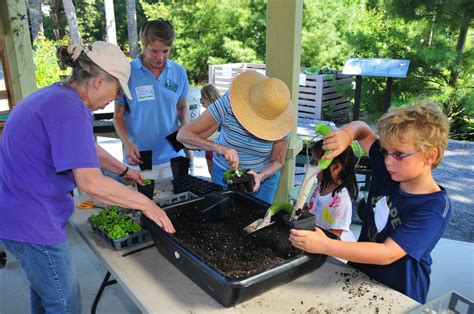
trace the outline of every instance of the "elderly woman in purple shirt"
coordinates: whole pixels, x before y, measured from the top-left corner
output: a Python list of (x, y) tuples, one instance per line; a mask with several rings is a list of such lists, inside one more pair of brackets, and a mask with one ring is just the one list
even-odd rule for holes
[(41, 89), (28, 96), (13, 109), (6, 124), (0, 143), (0, 239), (6, 247), (20, 262), (30, 283), (32, 312), (76, 313), (80, 311), (80, 296), (74, 268), (68, 246), (66, 231), (66, 223), (74, 210), (74, 203), (70, 193), (76, 186), (88, 195), (105, 203), (136, 208), (168, 232), (174, 232), (174, 228), (166, 213), (147, 197), (103, 175), (99, 166), (142, 185), (144, 177), (136, 171), (129, 169), (94, 143), (91, 111), (103, 108), (111, 101), (117, 98), (121, 90), (130, 98), (127, 82), (130, 74), (130, 67), (126, 57), (117, 46), (103, 42), (96, 42), (86, 48), (62, 46), (57, 50), (60, 63), (74, 68), (71, 77), (63, 84), (55, 84)]

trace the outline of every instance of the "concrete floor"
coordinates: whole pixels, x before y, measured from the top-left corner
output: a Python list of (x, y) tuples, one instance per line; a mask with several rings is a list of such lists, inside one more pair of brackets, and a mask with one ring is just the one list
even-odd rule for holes
[[(441, 239), (432, 254), (433, 261), (430, 290), (428, 296), (428, 301), (432, 300), (451, 291), (454, 291), (474, 301), (474, 244), (446, 239)], [(74, 262), (77, 268), (82, 297), (82, 313), (89, 313), (94, 299), (101, 283), (107, 271), (80, 237), (75, 230), (68, 226), (69, 242)], [(21, 313), (30, 313), (29, 294), (29, 285), (19, 263), (12, 255), (7, 252), (8, 258), (5, 268), (0, 269), (0, 314)], [(97, 309), (97, 313), (139, 313), (139, 310), (120, 286), (116, 284), (106, 288)], [(206, 164), (201, 152), (195, 160), (195, 169), (194, 174), (200, 176), (209, 176)], [(121, 155), (117, 140), (103, 139), (99, 138), (99, 142), (116, 156)], [(353, 231), (356, 236), (359, 234), (360, 226), (353, 224)]]

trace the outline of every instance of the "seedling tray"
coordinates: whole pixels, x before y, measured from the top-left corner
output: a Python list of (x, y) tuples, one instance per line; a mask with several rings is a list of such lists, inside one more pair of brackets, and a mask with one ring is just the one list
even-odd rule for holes
[[(317, 254), (306, 254), (291, 247), (288, 241), (288, 234), (284, 233), (284, 238), (287, 242), (288, 248), (293, 251), (288, 257), (271, 259), (278, 260), (274, 266), (246, 274), (246, 270), (240, 273), (245, 275), (233, 276), (208, 262), (209, 254), (198, 254), (195, 248), (191, 249), (182, 243), (179, 239), (179, 228), (176, 235), (169, 235), (147, 218), (143, 216), (141, 218), (144, 225), (150, 232), (158, 250), (163, 256), (213, 298), (225, 307), (229, 307), (257, 296), (264, 292), (302, 276), (320, 267), (325, 261), (328, 256)], [(242, 228), (255, 219), (263, 217), (266, 210), (270, 205), (259, 200), (252, 196), (241, 192), (227, 191), (221, 193), (230, 197), (229, 215), (221, 221), (199, 224), (196, 230), (213, 231), (217, 224), (224, 223), (223, 230), (242, 230), (242, 237), (246, 237)], [(196, 207), (204, 198), (200, 197), (194, 200), (170, 206), (165, 208), (172, 222), (179, 215), (185, 216), (192, 211), (199, 211), (203, 209)], [(238, 214), (233, 210), (237, 207), (246, 209), (246, 213), (253, 213), (256, 215), (248, 215), (244, 218), (234, 216)], [(281, 232), (275, 228), (283, 228), (287, 232), (286, 227), (276, 223), (266, 228), (266, 232), (272, 228), (276, 232)], [(248, 263), (254, 265), (254, 253), (249, 252)], [(218, 247), (225, 247), (224, 236), (219, 238)], [(196, 235), (193, 237), (207, 242), (208, 236)], [(232, 256), (232, 253), (219, 253), (216, 257)], [(268, 239), (275, 238), (271, 230)], [(271, 248), (267, 248), (265, 252), (270, 252)], [(248, 238), (242, 238), (244, 242)]]
[(154, 202), (159, 205), (161, 207), (163, 207), (183, 202), (194, 199), (198, 197), (197, 195), (191, 192), (183, 192), (171, 196), (158, 198)]
[(448, 293), (422, 305), (409, 312), (409, 314), (414, 314), (437, 313), (466, 313), (470, 314), (474, 313), (474, 305), (473, 301), (466, 298), (452, 291)]
[(196, 177), (189, 175), (185, 175), (173, 180), (173, 189), (175, 194), (184, 192), (189, 191), (199, 196), (202, 196), (209, 193), (216, 191), (221, 191), (224, 189), (221, 185)]
[(125, 249), (147, 242), (151, 240), (151, 236), (149, 231), (145, 229), (138, 233), (133, 234), (126, 237), (115, 240), (111, 239), (106, 233), (96, 228), (92, 227), (92, 229), (112, 246), (115, 250), (119, 251)]

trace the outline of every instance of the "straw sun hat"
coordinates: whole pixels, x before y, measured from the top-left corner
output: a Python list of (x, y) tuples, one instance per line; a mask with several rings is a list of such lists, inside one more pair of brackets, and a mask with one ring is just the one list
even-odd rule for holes
[(266, 140), (273, 141), (283, 138), (295, 126), (295, 116), (293, 106), (290, 99), (290, 93), (288, 87), (280, 80), (276, 78), (269, 78), (264, 75), (254, 71), (247, 71), (238, 75), (233, 81), (230, 88), (230, 101), (232, 110), (236, 118), (245, 129), (256, 137)]

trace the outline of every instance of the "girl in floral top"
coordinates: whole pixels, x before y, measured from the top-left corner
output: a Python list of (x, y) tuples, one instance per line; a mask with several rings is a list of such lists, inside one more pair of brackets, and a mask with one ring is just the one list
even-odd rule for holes
[[(352, 213), (352, 199), (357, 198), (358, 190), (355, 174), (355, 157), (350, 145), (346, 150), (335, 158), (329, 167), (318, 174), (318, 183), (310, 200), (309, 208), (316, 218), (316, 225), (333, 233), (345, 241), (356, 241), (350, 229)], [(322, 145), (323, 141), (321, 140), (314, 144), (311, 150), (312, 158), (316, 165), (323, 153)]]

